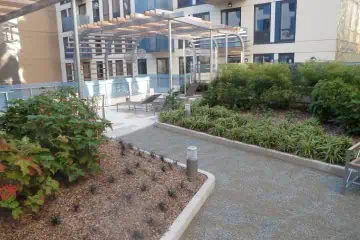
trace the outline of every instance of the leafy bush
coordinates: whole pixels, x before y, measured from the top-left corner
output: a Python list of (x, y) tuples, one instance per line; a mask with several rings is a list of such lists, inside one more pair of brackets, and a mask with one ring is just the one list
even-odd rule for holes
[(339, 136), (331, 136), (326, 134), (317, 119), (311, 119), (301, 122), (294, 122), (286, 120), (279, 122), (274, 122), (271, 117), (267, 117), (258, 119), (254, 116), (250, 114), (245, 115), (219, 106), (212, 108), (208, 106), (201, 106), (196, 103), (192, 107), (192, 114), (190, 118), (183, 115), (177, 115), (177, 111), (164, 112), (160, 114), (160, 121), (199, 131), (206, 132), (210, 134), (264, 147), (298, 155), (303, 157), (322, 160), (322, 161), (335, 164), (344, 165), (346, 152), (352, 143), (350, 138)]
[(319, 81), (316, 85), (313, 92), (313, 102), (311, 105), (311, 112), (317, 116), (323, 121), (335, 120), (349, 132), (359, 134), (360, 132), (360, 89), (350, 84), (345, 83), (342, 79), (338, 78), (332, 81), (324, 80)]
[[(0, 207), (12, 209), (14, 217), (18, 217), (21, 211), (21, 206), (28, 206), (34, 211), (38, 211), (40, 206), (44, 203), (45, 196), (51, 194), (58, 189), (58, 183), (55, 179), (72, 182), (89, 173), (93, 173), (99, 170), (100, 155), (98, 149), (104, 139), (102, 134), (106, 127), (111, 127), (109, 122), (100, 118), (93, 107), (77, 97), (72, 89), (62, 89), (58, 91), (47, 92), (25, 100), (16, 100), (0, 118), (0, 125), (3, 132), (0, 138), (0, 185), (4, 183), (12, 185), (16, 188), (17, 195), (13, 195), (9, 198), (1, 199)], [(20, 201), (23, 197), (25, 201)]]
[[(291, 77), (290, 71), (287, 65), (279, 64), (268, 64), (238, 65), (230, 64), (222, 67), (220, 77), (211, 83), (206, 94), (204, 96), (204, 102), (211, 106), (222, 105), (228, 108), (235, 108), (249, 109), (254, 106), (257, 106), (261, 104), (266, 104), (270, 101), (269, 105), (273, 107), (288, 107), (293, 99)], [(285, 96), (280, 99), (275, 96)]]
[[(30, 208), (34, 211), (38, 211), (40, 206), (44, 203), (45, 197), (57, 191), (59, 187), (59, 183), (52, 178), (53, 159), (54, 159), (48, 149), (43, 148), (38, 144), (31, 143), (28, 138), (25, 137), (20, 140), (14, 139), (2, 132), (0, 134), (0, 182), (2, 185), (0, 188), (0, 207), (10, 209), (14, 218), (18, 218), (22, 211), (22, 207), (26, 206)], [(20, 201), (22, 198), (25, 200)]]

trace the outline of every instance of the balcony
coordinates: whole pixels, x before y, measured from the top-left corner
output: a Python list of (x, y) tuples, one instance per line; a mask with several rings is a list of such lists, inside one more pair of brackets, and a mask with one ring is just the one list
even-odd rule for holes
[[(71, 16), (67, 17), (62, 18), (62, 22), (63, 32), (72, 31), (73, 29), (73, 21)], [(83, 15), (79, 15), (78, 18), (78, 23), (79, 25), (84, 24), (88, 24), (90, 23), (90, 19), (89, 16)]]

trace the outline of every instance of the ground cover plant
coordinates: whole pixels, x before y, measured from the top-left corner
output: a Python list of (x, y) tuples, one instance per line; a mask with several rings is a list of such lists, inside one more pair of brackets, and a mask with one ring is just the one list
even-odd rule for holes
[(230, 110), (222, 106), (217, 106), (213, 107), (207, 106), (202, 106), (200, 101), (192, 104), (192, 113), (190, 117), (185, 117), (183, 108), (160, 113), (160, 121), (166, 123), (227, 138), (238, 141), (297, 155), (303, 157), (319, 160), (334, 164), (343, 165), (345, 161), (346, 150), (352, 145), (351, 138), (344, 136), (335, 136), (327, 134), (321, 126), (319, 120), (312, 118), (299, 122), (294, 120), (291, 116), (279, 121), (274, 121), (272, 117), (265, 114), (260, 117), (250, 113), (244, 114), (238, 111)]
[[(36, 213), (25, 211), (19, 221), (15, 221), (9, 216), (0, 215), (0, 239), (28, 240), (37, 239), (54, 239), (54, 236), (65, 240), (80, 239), (94, 240), (99, 239), (158, 239), (162, 236), (203, 184), (206, 179), (205, 175), (199, 174), (196, 178), (189, 180), (186, 176), (186, 170), (172, 162), (171, 169), (168, 163), (162, 161), (160, 157), (153, 152), (150, 156), (144, 153), (139, 157), (138, 151), (130, 149), (126, 143), (122, 141), (109, 140), (101, 145), (100, 152), (103, 156), (100, 166), (102, 171), (95, 175), (88, 175), (76, 184), (74, 184), (67, 188), (62, 188), (50, 199), (43, 205), (43, 210)], [(167, 167), (167, 172), (160, 170), (165, 163)], [(128, 174), (126, 169), (130, 170), (133, 174)]]
[(302, 65), (296, 66), (290, 66), (286, 64), (251, 64), (247, 65), (231, 64), (224, 65), (221, 69), (221, 73), (217, 79), (210, 84), (208, 90), (203, 99), (204, 104), (212, 107), (218, 105), (224, 106), (230, 109), (236, 109), (247, 110), (264, 106), (273, 109), (293, 109), (304, 108), (311, 114), (323, 123), (334, 124), (343, 128), (346, 133), (351, 134), (360, 135), (360, 66), (347, 66), (342, 63), (333, 62), (323, 63), (308, 62)]
[(99, 165), (101, 158), (99, 148), (104, 139), (102, 134), (106, 127), (110, 127), (110, 123), (100, 118), (91, 104), (76, 97), (72, 88), (64, 88), (57, 91), (50, 91), (30, 98), (26, 100), (15, 100), (4, 114), (0, 116), (0, 207), (3, 213), (5, 209), (11, 211), (13, 218), (19, 218), (24, 209), (30, 209), (35, 212), (39, 211), (40, 207), (44, 204), (46, 199), (50, 197), (59, 190), (60, 184), (67, 185), (73, 183), (89, 174), (93, 174), (100, 170)]

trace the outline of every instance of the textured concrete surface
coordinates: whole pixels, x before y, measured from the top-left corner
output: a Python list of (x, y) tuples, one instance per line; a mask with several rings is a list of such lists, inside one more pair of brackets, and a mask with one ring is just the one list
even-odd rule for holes
[(216, 186), (215, 190), (193, 221), (181, 240), (201, 240), (280, 239), (348, 239), (353, 240), (360, 239), (360, 188), (354, 187), (348, 190), (345, 196), (339, 193), (341, 182), (340, 178), (278, 160), (246, 152), (163, 130), (151, 126), (122, 137), (124, 140), (144, 149), (154, 151), (185, 163), (185, 146), (194, 145), (199, 148), (199, 167), (214, 174), (216, 178)]
[[(116, 106), (105, 107), (105, 115), (106, 119), (112, 122), (113, 126), (113, 130), (109, 130), (105, 133), (109, 137), (122, 136), (143, 128), (147, 127), (153, 124), (157, 119), (153, 112), (146, 112), (145, 110), (139, 109), (135, 112), (134, 110), (128, 110), (128, 104), (124, 104), (119, 107), (119, 111), (117, 111)], [(98, 113), (102, 116), (101, 112)]]

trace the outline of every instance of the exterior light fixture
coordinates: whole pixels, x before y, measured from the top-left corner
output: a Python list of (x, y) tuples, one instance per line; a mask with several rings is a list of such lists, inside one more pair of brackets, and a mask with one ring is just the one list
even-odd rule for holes
[(232, 2), (229, 2), (228, 5), (228, 7), (232, 7)]

